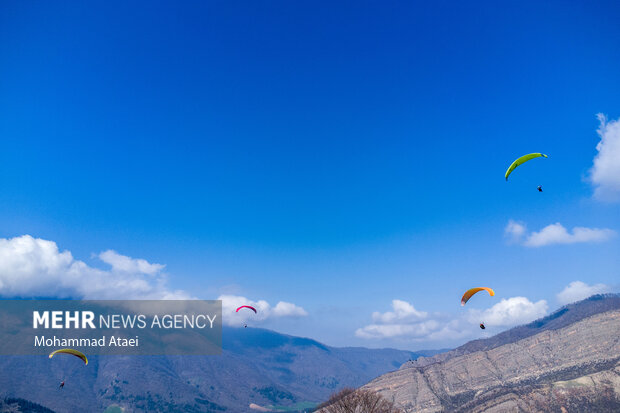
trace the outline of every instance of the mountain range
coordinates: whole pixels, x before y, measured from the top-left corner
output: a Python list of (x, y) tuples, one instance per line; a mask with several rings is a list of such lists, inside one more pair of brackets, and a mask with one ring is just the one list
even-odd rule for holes
[[(263, 329), (247, 328), (224, 328), (223, 353), (219, 356), (90, 356), (88, 366), (81, 365), (71, 358), (63, 358), (62, 363), (50, 363), (46, 356), (0, 356), (0, 395), (4, 398), (21, 398), (41, 405), (58, 413), (99, 412), (120, 407), (129, 412), (236, 412), (257, 411), (249, 407), (277, 407), (285, 411), (294, 411), (307, 409), (326, 399), (339, 388), (360, 386), (381, 374), (397, 368), (409, 359), (436, 354), (437, 351), (412, 352), (392, 349), (344, 348), (331, 347), (310, 339), (290, 336)], [(63, 389), (57, 388), (63, 379), (66, 383)]]
[[(341, 348), (330, 347), (311, 339), (290, 336), (263, 329), (224, 328), (223, 355), (216, 356), (92, 356), (87, 367), (68, 357), (59, 363), (50, 363), (46, 356), (1, 356), (0, 362), (0, 412), (53, 412), (57, 413), (98, 412), (209, 412), (306, 411), (344, 387), (360, 387), (378, 392), (407, 412), (510, 412), (514, 411), (575, 412), (620, 411), (620, 294), (595, 295), (562, 308), (548, 316), (523, 326), (516, 327), (489, 338), (471, 341), (453, 350), (412, 352), (391, 349)], [(57, 387), (64, 379), (66, 384), (63, 390)]]

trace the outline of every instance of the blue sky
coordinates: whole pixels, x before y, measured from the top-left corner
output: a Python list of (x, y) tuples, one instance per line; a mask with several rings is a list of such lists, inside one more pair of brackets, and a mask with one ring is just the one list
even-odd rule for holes
[[(109, 276), (118, 283), (128, 276), (210, 300), (225, 295), (268, 301), (271, 307), (258, 325), (335, 344), (419, 348), (454, 344), (480, 334), (458, 303), (463, 290), (474, 285), (492, 285), (498, 295), (472, 301), (472, 310), (484, 311), (504, 298), (527, 297), (532, 316), (558, 307), (557, 293), (578, 280), (597, 290), (618, 290), (620, 212), (613, 169), (619, 164), (615, 121), (620, 117), (620, 33), (617, 2), (432, 2), (185, 2), (181, 3), (71, 2), (60, 4), (11, 1), (0, 5), (0, 235), (7, 249), (0, 295), (41, 293), (10, 288), (15, 268), (33, 268), (27, 276), (53, 283), (62, 274), (52, 247), (38, 257), (27, 245), (46, 239), (90, 268), (79, 281), (88, 284), (90, 277)], [(601, 231), (583, 237), (544, 232), (548, 245), (532, 246), (528, 236), (558, 222), (570, 232), (575, 226)], [(551, 156), (520, 167), (506, 184), (503, 173), (515, 156), (540, 151)], [(597, 150), (598, 113), (607, 114), (607, 155)], [(520, 239), (511, 241), (504, 231), (510, 219), (524, 226)], [(297, 305), (296, 317), (279, 316), (274, 307), (281, 301)], [(461, 324), (433, 338), (425, 334), (461, 317)], [(367, 338), (364, 327), (383, 324), (382, 338)], [(408, 303), (397, 316), (385, 316), (395, 299)], [(603, 157), (594, 183), (591, 170), (598, 155)], [(97, 293), (64, 286), (73, 295)], [(595, 187), (602, 186), (608, 196), (594, 196)], [(421, 334), (398, 333), (398, 328), (418, 330)], [(498, 321), (489, 334), (509, 325)]]

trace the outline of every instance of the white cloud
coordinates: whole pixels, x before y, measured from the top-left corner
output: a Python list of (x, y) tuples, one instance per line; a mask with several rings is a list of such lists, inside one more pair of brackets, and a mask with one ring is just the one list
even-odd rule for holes
[(611, 291), (611, 287), (604, 284), (589, 285), (580, 281), (573, 281), (560, 292), (557, 295), (557, 299), (560, 304), (567, 304), (578, 301), (590, 297), (591, 295), (609, 292)]
[(515, 221), (511, 219), (508, 223), (505, 228), (505, 234), (507, 238), (508, 238), (510, 242), (515, 243), (520, 242), (526, 232), (526, 226), (522, 223)]
[[(188, 299), (193, 297), (183, 291), (172, 291), (166, 285), (166, 276), (162, 272), (165, 265), (150, 263), (143, 259), (137, 259), (122, 255), (112, 250), (108, 250), (93, 256), (112, 267), (106, 270), (93, 267), (73, 257), (70, 251), (60, 251), (55, 242), (26, 235), (8, 239), (0, 238), (0, 297), (41, 297), (95, 299)], [(262, 320), (273, 317), (299, 317), (308, 315), (304, 309), (291, 303), (279, 302), (273, 308), (265, 300), (253, 301), (240, 296), (222, 295), (218, 299), (223, 300), (224, 321), (236, 320), (230, 317), (238, 306), (248, 304), (257, 308), (258, 314), (255, 320)], [(242, 320), (249, 316), (246, 312), (240, 312), (238, 320)]]
[(372, 316), (373, 321), (377, 323), (386, 324), (397, 322), (410, 322), (422, 320), (426, 318), (428, 314), (424, 312), (417, 311), (414, 306), (407, 302), (396, 299), (392, 301), (393, 312), (388, 312), (384, 313), (374, 312)]
[(454, 340), (471, 334), (471, 326), (465, 326), (462, 319), (451, 319), (445, 314), (430, 314), (426, 312), (417, 310), (413, 305), (405, 301), (394, 299), (392, 303), (392, 310), (384, 313), (372, 312), (373, 323), (356, 330), (355, 335), (360, 338), (367, 339), (401, 339), (415, 341)]
[(469, 310), (468, 319), (472, 322), (484, 322), (486, 326), (490, 327), (495, 326), (512, 326), (527, 323), (544, 316), (548, 310), (548, 304), (544, 299), (534, 303), (525, 297), (512, 297), (507, 299), (502, 299), (500, 302), (485, 310)]
[[(487, 327), (507, 327), (527, 323), (546, 315), (548, 310), (547, 302), (543, 300), (534, 303), (523, 297), (514, 297), (505, 299), (485, 310), (469, 309), (466, 313), (452, 317), (446, 314), (431, 314), (415, 310), (411, 304), (398, 300), (393, 300), (392, 305), (395, 311), (384, 313), (373, 313), (373, 323), (357, 329), (354, 334), (361, 339), (391, 339), (421, 342), (442, 341), (452, 341), (479, 335), (478, 323), (484, 322)], [(397, 314), (401, 314), (400, 318)]]
[(615, 231), (608, 229), (591, 228), (581, 227), (574, 227), (571, 233), (563, 226), (559, 223), (555, 223), (547, 226), (538, 232), (532, 232), (527, 238), (524, 243), (525, 246), (533, 247), (537, 247), (556, 244), (569, 244), (580, 243), (603, 242), (608, 240), (616, 235)]
[(594, 195), (597, 199), (611, 201), (616, 201), (620, 200), (620, 124), (619, 120), (608, 122), (606, 118), (603, 114), (597, 114), (600, 121), (598, 132), (601, 139), (596, 148), (598, 152), (594, 159), (592, 167), (590, 171), (590, 180), (595, 187)]
[(107, 250), (99, 254), (98, 258), (111, 266), (113, 271), (132, 273), (139, 273), (151, 275), (155, 275), (161, 272), (165, 266), (160, 264), (152, 264), (143, 259), (134, 259), (130, 257), (119, 254), (115, 251), (111, 250)]
[(0, 238), (0, 297), (34, 297), (38, 296), (62, 298), (106, 299), (177, 299), (190, 298), (184, 291), (172, 291), (167, 288), (165, 275), (161, 273), (163, 266), (159, 264), (151, 264), (144, 260), (138, 260), (123, 256), (111, 251), (107, 251), (99, 255), (102, 260), (111, 265), (111, 269), (103, 270), (89, 266), (82, 261), (74, 259), (70, 251), (60, 251), (55, 242), (26, 235), (8, 239)]
[[(246, 322), (261, 322), (270, 318), (291, 317), (301, 317), (309, 315), (303, 308), (291, 303), (279, 301), (274, 308), (265, 300), (254, 301), (242, 296), (232, 295), (220, 295), (217, 299), (222, 301), (223, 322), (228, 325), (238, 326)], [(236, 309), (244, 305), (248, 305), (253, 307), (257, 310), (256, 314), (248, 309), (243, 309), (236, 313)]]
[(405, 301), (396, 299), (392, 301), (392, 310), (384, 313), (376, 312), (372, 312), (372, 319), (374, 323), (356, 330), (355, 335), (360, 338), (371, 339), (394, 338), (419, 338), (426, 337), (435, 331), (439, 330), (441, 326), (439, 322), (432, 319), (428, 319), (428, 313), (416, 310), (413, 305)]
[(273, 317), (298, 317), (307, 316), (308, 314), (303, 308), (291, 303), (279, 301), (273, 309)]
[(357, 337), (370, 339), (393, 338), (397, 337), (416, 338), (422, 338), (427, 336), (440, 329), (440, 324), (435, 320), (429, 320), (427, 321), (410, 324), (372, 324), (356, 330), (355, 334)]
[(504, 230), (504, 234), (510, 243), (516, 243), (531, 247), (538, 247), (556, 244), (590, 243), (607, 241), (616, 235), (616, 231), (605, 228), (574, 227), (570, 233), (561, 223), (550, 224), (539, 231), (527, 234), (526, 224), (510, 219)]

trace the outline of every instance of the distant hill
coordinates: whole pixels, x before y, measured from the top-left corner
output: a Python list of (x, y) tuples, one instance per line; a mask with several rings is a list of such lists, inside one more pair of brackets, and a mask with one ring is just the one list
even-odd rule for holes
[(35, 403), (19, 398), (6, 398), (0, 401), (0, 413), (55, 413), (55, 412), (45, 407)]
[[(89, 357), (89, 366), (77, 368), (68, 360), (65, 368), (61, 366), (54, 370), (47, 357), (30, 356), (0, 357), (0, 395), (7, 397), (20, 397), (46, 406), (57, 413), (78, 412), (102, 412), (110, 406), (117, 405), (133, 412), (250, 412), (249, 405), (286, 407), (292, 411), (305, 409), (325, 399), (336, 390), (346, 386), (357, 387), (382, 374), (396, 369), (409, 359), (436, 354), (434, 350), (417, 353), (391, 349), (334, 348), (310, 339), (290, 336), (263, 329), (224, 328), (224, 350), (222, 356), (111, 356)], [(58, 383), (66, 378), (65, 388), (59, 391)]]
[(452, 351), (406, 363), (397, 371), (388, 373), (368, 383), (364, 388), (379, 392), (407, 412), (497, 412), (520, 411), (561, 412), (620, 412), (620, 294), (595, 295), (585, 300), (563, 307), (549, 316), (524, 326), (517, 327), (487, 339), (472, 341)]

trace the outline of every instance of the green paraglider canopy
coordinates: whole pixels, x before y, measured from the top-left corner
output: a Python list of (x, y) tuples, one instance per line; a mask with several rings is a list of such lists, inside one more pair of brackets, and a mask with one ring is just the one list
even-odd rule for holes
[(509, 167), (506, 172), (505, 177), (507, 181), (509, 176), (515, 168), (524, 163), (532, 159), (540, 157), (544, 157), (547, 158), (548, 156), (544, 154), (540, 153), (532, 153), (520, 157), (515, 160)]

